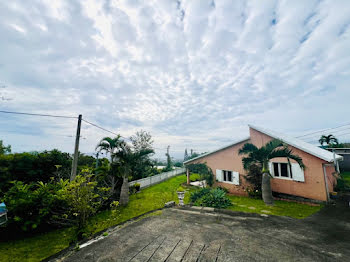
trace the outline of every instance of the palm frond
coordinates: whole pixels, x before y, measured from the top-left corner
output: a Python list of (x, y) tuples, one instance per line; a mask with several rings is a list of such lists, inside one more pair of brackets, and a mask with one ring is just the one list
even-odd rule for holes
[(244, 144), (242, 148), (239, 150), (239, 154), (247, 154), (258, 150), (258, 149), (255, 145), (250, 143), (245, 143), (247, 144)]

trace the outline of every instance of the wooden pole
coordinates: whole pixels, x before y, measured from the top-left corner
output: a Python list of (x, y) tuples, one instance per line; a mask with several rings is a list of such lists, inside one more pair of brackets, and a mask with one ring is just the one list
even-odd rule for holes
[(78, 118), (77, 130), (75, 144), (74, 157), (73, 155), (72, 167), (70, 179), (70, 181), (74, 180), (76, 176), (77, 170), (78, 159), (79, 149), (79, 145), (80, 133), (81, 127), (82, 115), (80, 114)]

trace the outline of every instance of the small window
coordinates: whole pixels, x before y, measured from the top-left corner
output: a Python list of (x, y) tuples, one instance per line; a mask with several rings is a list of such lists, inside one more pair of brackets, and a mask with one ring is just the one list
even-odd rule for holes
[(223, 181), (227, 182), (231, 182), (233, 181), (232, 178), (232, 171), (229, 171), (223, 170)]
[(273, 163), (273, 167), (274, 177), (287, 178), (292, 178), (292, 176), (290, 170), (290, 169), (287, 163)]

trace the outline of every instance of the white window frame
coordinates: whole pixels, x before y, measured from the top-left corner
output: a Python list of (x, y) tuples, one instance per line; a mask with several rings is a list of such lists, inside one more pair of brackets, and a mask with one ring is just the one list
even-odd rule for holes
[[(222, 172), (222, 180), (219, 182), (226, 183), (235, 185), (239, 185), (239, 172), (237, 172), (230, 170), (221, 170)], [(225, 176), (225, 172), (231, 172), (231, 181), (226, 180), (225, 182), (224, 178)], [(237, 174), (238, 176), (238, 180), (236, 184), (234, 181), (234, 175)], [(226, 175), (227, 177), (227, 174)]]
[[(274, 178), (288, 180), (293, 180), (289, 164), (284, 162), (271, 162), (272, 164), (272, 168), (271, 172)], [(287, 166), (288, 177), (282, 177), (281, 174), (281, 164), (286, 164)], [(275, 176), (274, 164), (278, 164), (278, 168), (279, 176)]]

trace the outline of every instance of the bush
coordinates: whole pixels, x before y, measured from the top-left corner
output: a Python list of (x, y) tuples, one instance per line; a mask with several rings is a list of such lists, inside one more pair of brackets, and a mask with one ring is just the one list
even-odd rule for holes
[(183, 192), (186, 190), (181, 186), (179, 187), (178, 187), (176, 191), (179, 192)]
[(47, 183), (40, 182), (36, 183), (26, 184), (20, 181), (14, 181), (11, 187), (4, 196), (3, 200), (7, 206), (9, 219), (9, 225), (20, 229), (23, 231), (32, 231), (45, 224), (49, 224), (53, 209), (54, 209), (58, 202), (57, 193), (61, 188), (62, 184), (53, 182)]
[(262, 199), (262, 194), (261, 190), (255, 189), (256, 190), (248, 188), (244, 190), (248, 193), (248, 194), (250, 198), (258, 199)]
[(139, 183), (135, 183), (134, 186), (137, 192), (140, 191), (141, 184)]
[(232, 205), (230, 199), (227, 198), (226, 193), (222, 189), (218, 188), (213, 189), (203, 188), (191, 194), (191, 201), (195, 204), (193, 205), (220, 208), (225, 208)]
[(191, 164), (186, 166), (192, 174), (193, 173), (197, 173), (201, 175), (201, 179), (206, 180), (207, 184), (211, 187), (214, 183), (214, 177), (211, 169), (204, 163), (199, 163), (197, 164)]
[[(245, 178), (253, 187), (253, 189), (251, 190), (255, 191), (257, 190), (261, 192), (261, 188), (262, 176), (261, 167), (260, 167), (257, 165), (251, 165), (248, 170), (248, 174), (245, 177)], [(248, 193), (249, 195), (249, 192)]]

